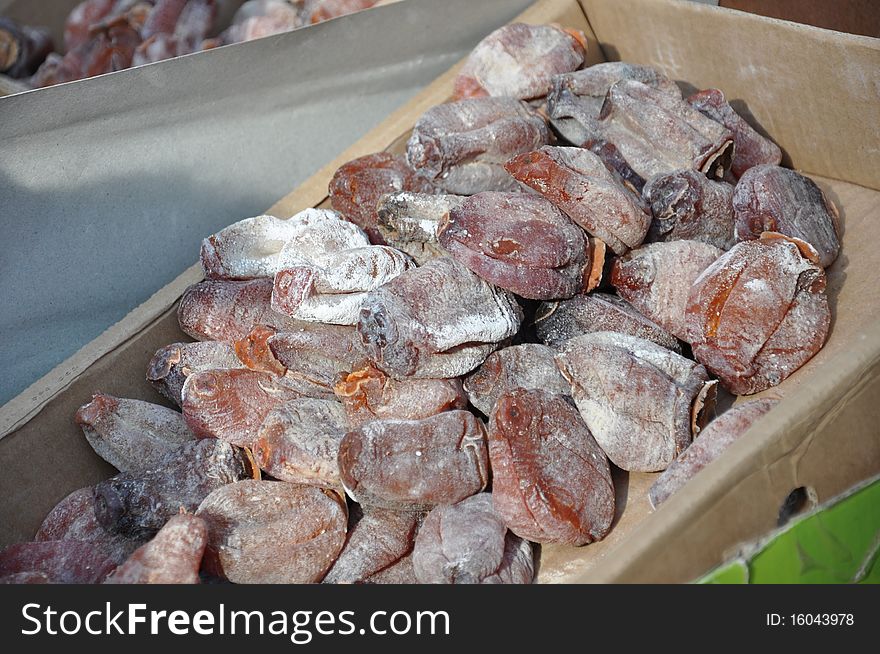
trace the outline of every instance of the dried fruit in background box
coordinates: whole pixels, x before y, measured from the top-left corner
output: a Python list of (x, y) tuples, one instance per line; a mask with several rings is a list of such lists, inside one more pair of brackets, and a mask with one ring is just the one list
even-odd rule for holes
[(582, 32), (562, 29), (552, 25), (529, 25), (521, 23), (512, 23), (497, 29), (482, 40), (472, 51), (454, 82), (453, 100), (484, 96), (502, 96), (528, 100), (546, 95), (550, 89), (552, 78), (558, 74), (576, 70), (583, 64), (586, 52), (586, 37)]
[(751, 167), (762, 164), (780, 164), (782, 156), (780, 148), (769, 139), (764, 137), (749, 125), (730, 105), (725, 99), (723, 92), (717, 89), (708, 89), (696, 93), (687, 98), (688, 103), (705, 115), (726, 127), (732, 133), (735, 147), (731, 167), (732, 174), (738, 178)]
[(266, 417), (259, 429), (253, 450), (257, 465), (268, 474), (283, 481), (329, 488), (340, 488), (337, 456), (340, 443), (349, 426), (345, 410), (341, 404), (333, 400), (304, 398), (287, 402), (272, 410)]
[(214, 29), (218, 11), (217, 0), (189, 0), (181, 13), (174, 30), (174, 36), (177, 43), (177, 54), (181, 55), (195, 52), (201, 49), (201, 44)]
[(681, 94), (676, 84), (662, 73), (651, 67), (621, 62), (604, 62), (577, 71), (556, 75), (552, 81), (552, 87), (547, 98), (547, 107), (551, 124), (569, 143), (582, 147), (586, 141), (595, 137), (597, 121), (608, 91), (613, 84), (624, 79), (637, 81), (680, 99)]
[(688, 295), (692, 284), (706, 268), (723, 254), (722, 250), (702, 242), (678, 240), (674, 241), (647, 244), (620, 257), (613, 264), (610, 280), (620, 296), (630, 303), (641, 313), (676, 337), (686, 341), (685, 312), (688, 302)]
[(509, 532), (494, 509), (491, 493), (482, 493), (452, 505), (438, 506), (428, 514), (416, 538), (413, 559), (415, 574), (420, 583), (445, 584), (471, 584), (494, 583), (520, 584), (531, 583), (534, 575), (534, 566), (530, 544)]
[(736, 217), (736, 235), (739, 240), (757, 239), (764, 232), (776, 232), (807, 243), (815, 250), (819, 265), (826, 269), (836, 258), (840, 249), (839, 236), (838, 212), (836, 207), (812, 180), (792, 170), (773, 165), (760, 165), (747, 170), (737, 183), (733, 196), (733, 205)]
[(368, 292), (382, 286), (413, 266), (412, 262), (406, 254), (387, 246), (366, 246), (327, 254), (310, 261), (290, 262), (275, 274), (272, 296), (272, 308), (276, 311), (301, 320), (350, 325), (357, 322), (361, 306)]
[(285, 385), (284, 380), (268, 373), (244, 369), (200, 371), (189, 376), (183, 387), (181, 406), (185, 420), (191, 431), (200, 438), (218, 438), (239, 446), (251, 446), (263, 421), (271, 410), (285, 402), (303, 397), (301, 393)]
[(86, 0), (77, 5), (70, 13), (65, 21), (64, 36), (65, 51), (71, 51), (89, 40), (91, 26), (110, 16), (118, 0)]
[(356, 427), (373, 420), (396, 419), (419, 420), (449, 410), (467, 408), (467, 399), (460, 379), (394, 379), (370, 364), (345, 376), (335, 385), (335, 394), (345, 407), (351, 426)]
[(764, 398), (736, 405), (720, 416), (711, 421), (689, 447), (677, 457), (652, 485), (649, 491), (649, 499), (652, 506), (656, 508), (682, 487), (695, 475), (707, 465), (719, 457), (729, 446), (749, 429), (754, 422), (777, 404), (778, 400)]
[(418, 514), (375, 509), (368, 510), (349, 533), (346, 543), (338, 558), (324, 579), (322, 583), (359, 583), (395, 564), (405, 557), (412, 551), (418, 523)]
[(618, 255), (641, 244), (649, 228), (651, 217), (647, 206), (639, 196), (624, 186), (620, 177), (609, 170), (598, 156), (583, 148), (555, 147), (543, 147), (537, 150), (517, 156), (506, 163), (505, 167), (513, 177), (542, 194), (588, 232), (601, 239)]
[(172, 517), (182, 510), (193, 512), (207, 495), (218, 488), (254, 476), (255, 472), (247, 452), (220, 440), (208, 439), (188, 443), (170, 454), (157, 468), (140, 473), (122, 473), (94, 486), (95, 512), (99, 523), (106, 529), (131, 537), (140, 537), (155, 533)]
[(51, 35), (47, 29), (19, 25), (10, 19), (0, 16), (0, 73), (15, 79), (27, 77), (33, 74), (53, 49), (53, 45)]
[(529, 299), (552, 299), (569, 297), (585, 289), (590, 269), (589, 247), (585, 233), (549, 201), (539, 196), (522, 193), (483, 192), (469, 197), (450, 211), (439, 232), (439, 242), (450, 255), (482, 278), (497, 286)]
[(518, 190), (518, 185), (503, 168), (503, 164), (512, 156), (535, 149), (550, 142), (551, 135), (543, 118), (522, 102), (511, 98), (486, 98), (469, 99), (438, 105), (425, 112), (417, 121), (407, 145), (407, 161), (411, 166), (445, 192), (466, 195), (492, 190)]
[(557, 360), (561, 372), (571, 384), (573, 397), (584, 421), (597, 442), (613, 463), (624, 470), (651, 472), (665, 469), (679, 453), (687, 447), (703, 422), (703, 414), (709, 414), (714, 405), (715, 382), (709, 382), (708, 374), (703, 366), (649, 341), (624, 334), (609, 332), (597, 332), (571, 339), (564, 346)]
[(152, 540), (138, 549), (103, 582), (113, 584), (196, 584), (200, 582), (199, 571), (208, 536), (206, 523), (196, 515), (182, 514), (173, 517), (163, 526)]
[(596, 125), (596, 137), (613, 143), (633, 170), (644, 179), (684, 169), (694, 169), (720, 180), (728, 168), (733, 149), (733, 134), (723, 126), (702, 114), (679, 97), (633, 80), (621, 80), (611, 86)]
[(56, 540), (52, 541), (32, 542), (14, 544), (0, 550), (0, 578), (15, 574), (28, 573), (43, 573), (51, 583), (80, 584), (94, 584), (102, 582), (116, 567), (117, 563), (111, 559), (105, 551), (94, 543), (70, 540)]
[(334, 399), (334, 386), (340, 375), (365, 365), (365, 358), (360, 349), (360, 338), (354, 326), (341, 326), (318, 323), (303, 323), (303, 328), (293, 331), (281, 332), (269, 338), (267, 342), (272, 354), (287, 370), (284, 381), (285, 386), (301, 391), (304, 395), (326, 399)]
[(512, 295), (489, 284), (449, 257), (432, 259), (422, 267), (407, 271), (386, 285), (370, 293), (364, 304), (357, 328), (363, 343), (364, 352), (385, 372), (395, 377), (444, 378), (458, 377), (476, 368), (500, 342), (516, 334), (524, 315)]
[(502, 394), (494, 405), (487, 432), (493, 479), (492, 497), (494, 507), (506, 526), (517, 535), (534, 542), (581, 545), (602, 539), (610, 530), (615, 511), (615, 492), (606, 455), (596, 442), (577, 410), (565, 396), (539, 389), (516, 388)]
[(758, 240), (741, 242), (707, 268), (691, 288), (687, 309), (687, 336), (696, 358), (718, 377), (725, 388), (738, 395), (748, 395), (778, 385), (820, 350), (827, 336), (830, 323), (830, 312), (825, 291), (826, 279), (823, 269), (803, 256), (798, 244), (780, 235), (767, 233)]
[(156, 34), (172, 34), (184, 9), (189, 0), (156, 0), (153, 8), (150, 12), (146, 21), (141, 30), (142, 38), (147, 39)]
[(682, 170), (653, 178), (643, 189), (643, 196), (651, 208), (653, 219), (646, 241), (692, 240), (702, 242), (724, 250), (729, 249), (734, 243), (733, 187), (727, 183), (710, 180), (703, 174), (693, 170)]
[(374, 244), (386, 244), (377, 225), (377, 203), (383, 195), (402, 191), (431, 193), (433, 187), (418, 175), (407, 163), (405, 157), (384, 152), (379, 152), (354, 159), (343, 165), (335, 172), (328, 189), (331, 205), (336, 210), (365, 231)]
[(430, 259), (446, 255), (438, 240), (438, 232), (443, 218), (451, 209), (460, 205), (466, 196), (444, 194), (414, 193), (405, 191), (389, 194), (381, 197), (377, 205), (378, 229), (385, 242), (411, 256), (418, 265), (422, 265)]
[(359, 504), (395, 510), (421, 511), (437, 504), (453, 503), (483, 490), (488, 482), (488, 460), (484, 426), (472, 413), (454, 409), (423, 420), (385, 420), (366, 423), (345, 435), (340, 446), (338, 460), (340, 473), (346, 492)]
[(122, 472), (130, 471), (135, 472), (150, 469), (179, 446), (195, 438), (181, 414), (169, 408), (139, 400), (119, 398), (97, 392), (90, 402), (78, 408), (74, 419), (82, 429), (89, 443), (97, 454)]
[(681, 348), (679, 341), (668, 332), (645, 317), (626, 301), (616, 296), (603, 293), (592, 293), (587, 295), (578, 295), (568, 300), (541, 304), (536, 312), (535, 323), (538, 338), (546, 345), (553, 348), (561, 348), (567, 340), (584, 334), (602, 331), (620, 332), (648, 340), (680, 354)]
[(72, 492), (63, 499), (47, 514), (34, 537), (36, 542), (59, 540), (69, 540), (93, 543), (117, 564), (121, 563), (142, 544), (142, 540), (129, 538), (109, 531), (99, 524), (95, 512), (95, 505), (92, 487), (86, 487)]
[(192, 285), (185, 290), (178, 307), (178, 319), (181, 330), (195, 339), (205, 341), (221, 341), (233, 343), (246, 337), (256, 325), (266, 325), (281, 332), (301, 329), (304, 323), (271, 310), (272, 279), (266, 278), (247, 281), (208, 280)]
[(162, 395), (179, 406), (181, 402), (182, 387), (188, 376), (193, 373), (213, 369), (245, 367), (237, 357), (233, 346), (228, 343), (219, 341), (202, 341), (190, 343), (173, 343), (159, 349), (149, 363), (146, 378)]
[(336, 559), (344, 544), (346, 532), (346, 511), (337, 494), (313, 487), (279, 482), (248, 480), (215, 491), (203, 501), (197, 513), (208, 525), (209, 539), (204, 558), (204, 570), (235, 583), (313, 583), (320, 580)]
[(250, 0), (241, 5), (234, 16), (230, 27), (216, 38), (207, 40), (202, 43), (202, 49), (208, 49), (233, 43), (244, 42), (292, 30), (302, 25), (303, 21), (296, 7), (285, 0)]
[(532, 343), (527, 343), (501, 349), (491, 354), (480, 367), (465, 379), (464, 387), (472, 404), (486, 416), (490, 416), (497, 400), (503, 394), (514, 389), (543, 389), (551, 393), (570, 395), (571, 391), (569, 384), (561, 375), (556, 367), (554, 350), (546, 346)]
[(307, 21), (313, 24), (369, 8), (378, 3), (378, 0), (306, 0), (305, 6), (303, 10), (303, 14)]

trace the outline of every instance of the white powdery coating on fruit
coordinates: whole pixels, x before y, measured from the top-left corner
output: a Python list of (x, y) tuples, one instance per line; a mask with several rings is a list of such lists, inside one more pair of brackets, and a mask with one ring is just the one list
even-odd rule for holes
[(280, 264), (280, 254), (285, 245), (295, 234), (295, 226), (293, 222), (266, 215), (262, 215), (235, 222), (202, 242), (202, 264), (206, 275), (227, 278), (250, 278), (272, 276)]

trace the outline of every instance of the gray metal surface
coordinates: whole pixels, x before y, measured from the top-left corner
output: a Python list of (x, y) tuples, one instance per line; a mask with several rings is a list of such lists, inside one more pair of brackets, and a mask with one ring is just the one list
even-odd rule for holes
[(469, 51), (488, 32), (511, 19), (531, 3), (527, 0), (408, 0), (289, 33), (51, 88), (0, 99), (0, 400), (6, 402), (194, 263), (202, 237), (234, 221), (261, 212), (313, 173)]

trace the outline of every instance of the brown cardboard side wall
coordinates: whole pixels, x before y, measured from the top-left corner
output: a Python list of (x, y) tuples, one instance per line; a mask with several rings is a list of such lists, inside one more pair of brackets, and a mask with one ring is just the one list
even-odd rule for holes
[(684, 80), (699, 88), (720, 87), (737, 110), (743, 110), (785, 150), (788, 165), (816, 174), (880, 189), (880, 63), (880, 41), (726, 9), (678, 0), (580, 0), (606, 57), (657, 66), (676, 80)]

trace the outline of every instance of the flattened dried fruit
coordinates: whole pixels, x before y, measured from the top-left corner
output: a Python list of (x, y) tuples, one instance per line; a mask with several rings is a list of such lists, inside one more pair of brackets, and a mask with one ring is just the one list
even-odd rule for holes
[(204, 560), (205, 570), (235, 583), (313, 583), (321, 580), (343, 547), (346, 531), (346, 512), (337, 495), (314, 487), (286, 483), (248, 480), (219, 489), (207, 497), (196, 512), (208, 524), (209, 538)]
[(569, 297), (585, 289), (590, 270), (589, 246), (584, 232), (549, 201), (541, 197), (522, 193), (483, 192), (472, 196), (450, 211), (439, 232), (439, 241), (452, 257), (489, 282), (529, 299), (551, 299)]
[(188, 426), (199, 438), (219, 438), (235, 445), (251, 447), (256, 437), (259, 427), (271, 410), (285, 402), (302, 397), (301, 393), (285, 385), (282, 380), (271, 374), (247, 369), (205, 371), (189, 375), (182, 392), (182, 411)]
[(415, 575), (412, 552), (411, 552), (396, 562), (365, 579), (363, 583), (374, 584), (379, 584), (412, 585), (420, 583)]
[(227, 342), (217, 341), (203, 341), (190, 343), (173, 343), (158, 350), (149, 363), (146, 378), (161, 394), (179, 406), (181, 402), (182, 387), (190, 374), (207, 370), (244, 367), (236, 354), (234, 347)]
[(542, 194), (588, 232), (601, 239), (618, 255), (641, 244), (649, 228), (651, 217), (647, 206), (640, 197), (624, 186), (620, 177), (608, 169), (599, 157), (584, 148), (544, 147), (535, 151), (520, 155), (507, 162), (504, 166), (513, 177)]
[(491, 354), (481, 366), (466, 378), (464, 387), (472, 404), (487, 417), (491, 415), (496, 402), (501, 395), (513, 389), (543, 389), (551, 393), (570, 395), (571, 391), (569, 384), (561, 375), (556, 367), (554, 350), (541, 344), (527, 343), (501, 349)]
[(773, 165), (762, 165), (751, 168), (742, 175), (733, 193), (733, 205), (736, 217), (736, 235), (739, 240), (757, 239), (764, 232), (777, 232), (809, 244), (816, 252), (819, 265), (826, 269), (836, 258), (840, 247), (839, 239), (838, 212), (835, 206), (812, 180), (792, 170)]
[(725, 127), (700, 113), (679, 97), (633, 80), (621, 80), (611, 85), (597, 122), (595, 137), (613, 143), (634, 171), (645, 180), (681, 169), (694, 169), (721, 180), (728, 167), (733, 148), (733, 135)]
[(416, 538), (413, 559), (415, 574), (420, 583), (445, 584), (471, 584), (494, 583), (518, 584), (531, 583), (534, 575), (534, 567), (530, 543), (509, 532), (494, 509), (491, 494), (482, 493), (453, 505), (438, 506), (429, 513)]
[(385, 244), (377, 224), (377, 203), (382, 195), (401, 191), (430, 193), (433, 187), (415, 172), (407, 163), (404, 157), (384, 152), (380, 152), (354, 159), (340, 167), (335, 173), (330, 182), (328, 191), (332, 207), (365, 231), (373, 243)]
[(376, 4), (378, 0), (308, 0), (303, 10), (303, 15), (307, 18), (307, 22), (316, 23), (369, 8)]
[(745, 171), (754, 166), (764, 164), (780, 164), (782, 156), (781, 150), (777, 145), (754, 130), (730, 105), (725, 99), (723, 93), (717, 89), (707, 89), (688, 97), (687, 101), (700, 112), (724, 126), (732, 132), (735, 147), (730, 171), (739, 179)]
[(629, 302), (640, 312), (678, 338), (686, 341), (685, 312), (688, 302), (688, 294), (693, 283), (705, 269), (722, 255), (723, 251), (715, 247), (701, 242), (680, 240), (647, 244), (617, 259), (613, 264), (610, 280), (620, 296)]
[(259, 429), (253, 450), (257, 465), (268, 474), (280, 480), (329, 488), (340, 488), (337, 456), (340, 443), (349, 426), (345, 410), (338, 401), (304, 398), (287, 402), (272, 410), (266, 417)]
[(142, 540), (129, 538), (104, 529), (97, 521), (92, 487), (87, 487), (72, 492), (58, 503), (46, 516), (34, 537), (34, 541), (72, 540), (92, 543), (106, 553), (108, 557), (118, 564), (122, 563), (136, 549), (142, 544)]
[(418, 265), (422, 265), (430, 259), (446, 255), (439, 243), (438, 236), (440, 225), (445, 215), (464, 200), (465, 196), (446, 194), (413, 193), (405, 191), (386, 195), (380, 198), (377, 206), (378, 228), (386, 243), (410, 255)]
[(689, 447), (677, 457), (652, 485), (649, 491), (649, 498), (652, 506), (656, 508), (682, 487), (695, 475), (707, 465), (716, 459), (736, 440), (750, 428), (753, 423), (779, 402), (774, 399), (760, 399), (737, 405), (710, 422)]
[(811, 358), (823, 346), (829, 330), (830, 312), (824, 291), (826, 282), (824, 270), (801, 255), (798, 245), (778, 235), (766, 234), (759, 240), (741, 242), (707, 268), (692, 286), (687, 306), (687, 338), (697, 359), (719, 378), (723, 386), (738, 396), (756, 393), (780, 383)]
[(709, 394), (706, 414), (711, 406), (715, 382), (709, 382), (705, 367), (653, 343), (628, 335), (610, 332), (598, 332), (577, 337), (567, 342), (557, 360), (561, 372), (571, 384), (573, 397), (584, 420), (597, 442), (615, 465), (625, 470), (651, 472), (665, 469), (690, 443), (700, 417), (697, 413)]
[(382, 286), (413, 266), (412, 262), (406, 254), (387, 246), (369, 246), (330, 253), (310, 260), (290, 263), (275, 275), (272, 296), (272, 306), (274, 310), (301, 320), (348, 325), (355, 324), (367, 292)]
[(622, 62), (606, 62), (591, 66), (582, 70), (556, 75), (552, 81), (552, 88), (547, 98), (547, 106), (551, 124), (566, 140), (574, 145), (582, 146), (590, 139), (595, 137), (597, 121), (608, 91), (613, 84), (624, 79), (637, 81), (677, 98), (681, 98), (681, 92), (673, 81), (654, 68)]
[(178, 308), (178, 321), (183, 332), (196, 339), (203, 341), (221, 341), (232, 343), (246, 337), (256, 325), (265, 325), (280, 331), (292, 331), (301, 327), (302, 322), (273, 311), (271, 305), (273, 281), (267, 278), (247, 281), (207, 280), (188, 287), (181, 298)]
[(360, 583), (392, 566), (408, 555), (412, 551), (418, 523), (418, 514), (375, 509), (366, 512), (349, 533), (346, 544), (333, 566), (324, 579), (322, 583)]
[(123, 473), (94, 486), (95, 512), (99, 523), (106, 529), (129, 536), (138, 537), (155, 533), (172, 517), (182, 510), (193, 512), (207, 495), (218, 488), (253, 476), (255, 472), (246, 452), (223, 441), (211, 439), (187, 443), (171, 454), (154, 469), (139, 473)]
[(299, 223), (293, 218), (286, 220), (267, 215), (263, 215), (241, 220), (204, 239), (201, 246), (200, 260), (207, 279), (249, 279), (273, 276), (282, 266), (281, 253), (285, 244), (295, 236), (300, 227)]
[(287, 368), (284, 384), (309, 396), (330, 399), (334, 397), (334, 386), (340, 375), (365, 365), (365, 358), (360, 349), (360, 338), (354, 326), (341, 326), (307, 322), (298, 330), (278, 333), (267, 340), (272, 355)]
[(0, 551), (0, 577), (23, 573), (43, 573), (52, 583), (91, 584), (99, 583), (118, 566), (102, 548), (91, 542), (68, 540), (54, 540), (13, 544)]
[(646, 241), (696, 240), (726, 250), (734, 244), (733, 187), (727, 183), (714, 181), (694, 170), (683, 170), (655, 177), (643, 188), (643, 196), (651, 208), (653, 219)]
[[(256, 325), (244, 339), (239, 340), (234, 343), (234, 353), (237, 358), (247, 369), (269, 373), (277, 377), (283, 377), (286, 373), (286, 368), (275, 356), (272, 352), (268, 342), (277, 333), (275, 329), (261, 325)], [(226, 366), (217, 366), (221, 368)]]
[(449, 410), (466, 408), (467, 400), (460, 379), (409, 379), (395, 380), (370, 364), (347, 375), (336, 384), (334, 392), (345, 408), (351, 425), (356, 427), (373, 420), (396, 419), (419, 420)]
[(526, 100), (545, 96), (550, 89), (552, 77), (575, 70), (583, 64), (585, 56), (586, 39), (583, 33), (547, 25), (529, 25), (521, 23), (512, 23), (497, 29), (482, 40), (471, 53), (454, 82), (453, 99), (487, 96), (505, 96)]
[(187, 514), (182, 514), (173, 517), (163, 526), (152, 540), (135, 551), (105, 582), (110, 584), (199, 584), (199, 570), (203, 554), (207, 541), (207, 526), (201, 518)]
[(113, 397), (102, 393), (96, 393), (90, 402), (80, 407), (75, 415), (75, 420), (82, 429), (89, 443), (97, 454), (121, 471), (140, 471), (153, 467), (169, 453), (181, 445), (195, 438), (180, 413), (162, 406), (138, 400)]
[(361, 313), (358, 328), (365, 352), (384, 372), (396, 377), (413, 376), (421, 378), (452, 378), (467, 373), (479, 365), (498, 343), (514, 335), (522, 320), (522, 310), (510, 294), (492, 286), (449, 257), (430, 260), (425, 266), (407, 271), (388, 284), (369, 294)]
[(602, 539), (610, 529), (615, 511), (615, 493), (607, 459), (574, 406), (564, 396), (546, 391), (518, 388), (502, 394), (494, 406), (488, 429), (489, 451), (493, 474), (493, 506), (508, 528), (520, 537), (536, 542), (551, 542), (580, 545)]
[(475, 98), (435, 106), (423, 114), (416, 123), (407, 145), (407, 159), (409, 164), (446, 192), (467, 195), (490, 190), (515, 190), (519, 187), (502, 166), (511, 156), (532, 150), (550, 142), (551, 136), (544, 119), (522, 102), (512, 98)]
[(619, 332), (648, 340), (680, 354), (681, 347), (677, 339), (662, 328), (649, 320), (628, 303), (617, 296), (601, 293), (594, 293), (587, 295), (578, 295), (568, 300), (550, 303), (542, 303), (536, 312), (535, 323), (538, 338), (546, 345), (553, 348), (561, 348), (567, 340), (588, 333), (603, 331)]
[(346, 434), (340, 446), (338, 460), (342, 481), (348, 495), (361, 505), (400, 510), (421, 511), (437, 504), (453, 503), (483, 490), (488, 482), (488, 460), (484, 425), (468, 411), (454, 410), (421, 420), (386, 420), (369, 422)]

